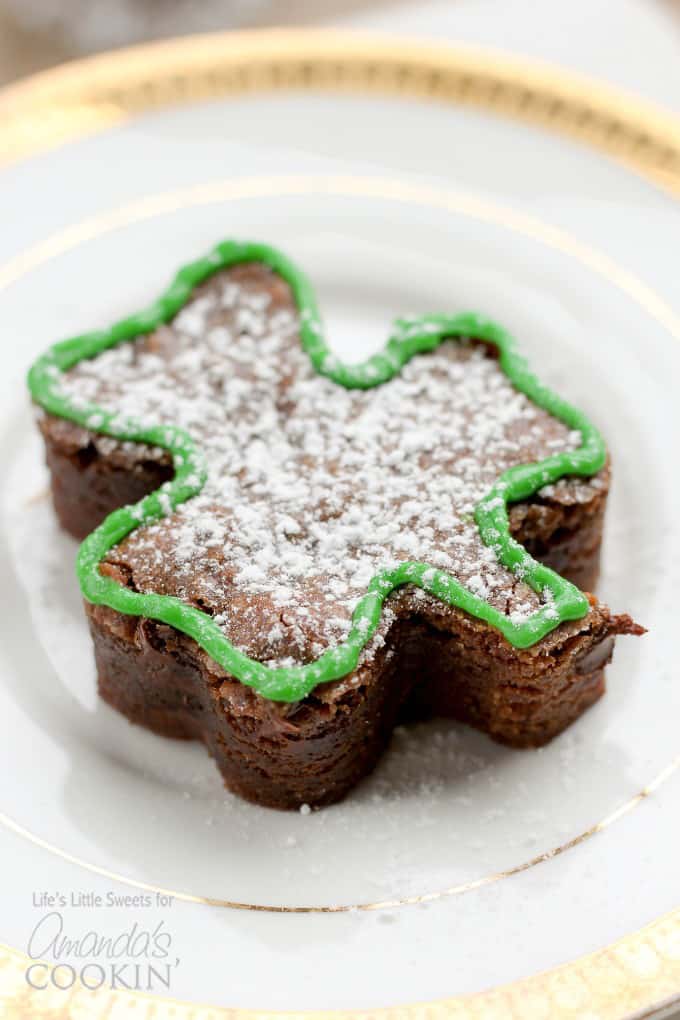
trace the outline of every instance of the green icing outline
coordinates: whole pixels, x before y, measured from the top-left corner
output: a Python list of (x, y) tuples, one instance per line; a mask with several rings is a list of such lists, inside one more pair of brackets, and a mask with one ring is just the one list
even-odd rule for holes
[[(602, 436), (586, 416), (539, 382), (515, 347), (514, 338), (502, 327), (475, 314), (430, 315), (417, 319), (395, 321), (392, 334), (383, 350), (359, 364), (345, 364), (334, 357), (325, 342), (315, 295), (308, 279), (285, 255), (265, 244), (225, 240), (204, 257), (181, 268), (168, 289), (148, 308), (113, 325), (110, 329), (77, 336), (54, 345), (34, 362), (28, 373), (28, 385), (34, 401), (51, 414), (113, 438), (142, 442), (168, 450), (172, 454), (175, 477), (136, 504), (114, 510), (81, 544), (77, 558), (77, 572), (83, 596), (92, 603), (105, 605), (122, 613), (147, 617), (167, 624), (190, 636), (226, 671), (267, 698), (288, 703), (304, 698), (319, 684), (346, 676), (356, 668), (362, 650), (376, 632), (385, 599), (398, 587), (410, 583), (496, 627), (517, 649), (532, 646), (563, 621), (583, 618), (589, 610), (588, 599), (575, 586), (535, 560), (510, 536), (507, 504), (524, 499), (566, 475), (592, 476), (605, 465), (606, 449)], [(355, 608), (347, 640), (326, 650), (317, 660), (297, 667), (273, 668), (251, 659), (229, 642), (210, 615), (171, 596), (135, 592), (100, 574), (99, 565), (108, 552), (135, 528), (158, 520), (201, 491), (207, 476), (204, 455), (185, 431), (172, 426), (147, 427), (96, 406), (75, 406), (58, 392), (61, 375), (84, 359), (92, 358), (110, 347), (149, 332), (172, 319), (189, 300), (195, 287), (219, 270), (250, 261), (265, 263), (290, 285), (300, 316), (300, 340), (316, 372), (343, 387), (369, 389), (390, 380), (415, 355), (436, 349), (443, 340), (463, 336), (492, 343), (498, 350), (500, 367), (517, 390), (581, 435), (583, 444), (575, 451), (559, 453), (536, 463), (520, 464), (505, 471), (477, 506), (474, 515), (483, 542), (495, 549), (499, 562), (549, 600), (527, 619), (517, 623), (465, 588), (454, 577), (425, 563), (408, 562), (374, 576)]]

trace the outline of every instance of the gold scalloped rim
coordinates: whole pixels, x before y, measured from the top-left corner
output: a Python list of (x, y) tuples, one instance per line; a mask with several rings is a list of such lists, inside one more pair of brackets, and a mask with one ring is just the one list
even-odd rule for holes
[(288, 89), (401, 95), (477, 107), (571, 136), (605, 152), (664, 187), (680, 193), (680, 124), (671, 114), (600, 84), (535, 62), (514, 60), (501, 53), (345, 33), (308, 30), (272, 30), (196, 36), (154, 43), (71, 63), (30, 78), (0, 91), (0, 163), (18, 159), (104, 129), (142, 112), (229, 95)]
[[(50, 987), (35, 993), (26, 982), (26, 969), (35, 961), (13, 948), (0, 944), (0, 1000), (5, 1020), (34, 1020), (38, 1017), (54, 1020), (113, 1020), (118, 1017), (139, 1020), (543, 1020), (617, 1020), (649, 1017), (680, 999), (680, 909), (602, 949), (564, 965), (483, 993), (397, 1007), (344, 1011), (266, 1011), (203, 1005), (136, 992), (85, 989), (79, 982), (66, 991)], [(40, 971), (40, 979), (45, 982), (45, 972)]]
[[(680, 196), (680, 122), (667, 113), (595, 83), (534, 63), (518, 62), (490, 52), (304, 30), (228, 33), (166, 41), (80, 61), (36, 76), (0, 91), (0, 166), (103, 130), (140, 113), (183, 103), (252, 92), (294, 89), (401, 95), (468, 105), (538, 125), (595, 147), (672, 193)], [(601, 950), (550, 971), (479, 994), (402, 1007), (351, 1012), (355, 1020), (372, 1017), (387, 1020), (532, 1020), (588, 1016), (609, 1020), (648, 1016), (680, 998), (680, 909)], [(180, 1020), (261, 1020), (265, 1018), (321, 1020), (349, 1015), (334, 1011), (284, 1013), (199, 1006), (156, 996), (107, 990), (90, 991), (76, 984), (70, 991), (32, 992), (25, 980), (27, 957), (6, 945), (0, 948), (0, 1002), (7, 1020), (21, 1020), (35, 1016), (95, 1018), (120, 1014)]]

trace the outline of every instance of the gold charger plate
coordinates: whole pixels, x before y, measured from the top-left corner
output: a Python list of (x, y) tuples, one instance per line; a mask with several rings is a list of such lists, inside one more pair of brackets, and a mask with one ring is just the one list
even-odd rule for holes
[[(548, 67), (510, 60), (496, 54), (314, 31), (271, 31), (206, 36), (175, 40), (104, 55), (44, 73), (0, 91), (0, 166), (112, 126), (142, 112), (215, 97), (268, 90), (305, 89), (412, 96), (473, 106), (577, 138), (611, 156), (673, 194), (680, 194), (680, 123), (667, 114), (587, 80), (577, 79)], [(484, 993), (351, 1015), (396, 1018), (534, 1018), (590, 1017), (607, 1020), (649, 1016), (680, 997), (680, 909), (608, 947), (553, 970)], [(298, 1014), (225, 1009), (191, 1004), (135, 992), (88, 990), (78, 984), (69, 990), (32, 991), (24, 980), (27, 956), (9, 947), (0, 948), (0, 997), (6, 1017), (92, 1018), (119, 1017), (189, 1018), (327, 1016), (348, 1015), (332, 1011)]]

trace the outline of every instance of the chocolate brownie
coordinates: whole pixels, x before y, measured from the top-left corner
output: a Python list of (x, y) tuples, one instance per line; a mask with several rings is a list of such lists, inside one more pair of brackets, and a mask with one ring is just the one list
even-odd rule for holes
[[(204, 740), (231, 790), (259, 803), (280, 807), (327, 804), (344, 796), (376, 763), (397, 720), (440, 714), (466, 722), (515, 747), (537, 746), (554, 737), (600, 696), (616, 634), (642, 632), (629, 616), (614, 616), (592, 596), (563, 619), (551, 583), (533, 584), (524, 559), (510, 570), (476, 520), (476, 509), (504, 473), (578, 452), (584, 436), (514, 386), (487, 335), (442, 338), (375, 385), (342, 386), (315, 368), (300, 338), (306, 319), (293, 283), (263, 261), (243, 261), (205, 274), (166, 321), (68, 367), (58, 378), (59, 398), (76, 408), (99, 407), (125, 421), (183, 429), (205, 454), (206, 476), (180, 505), (171, 505), (168, 488), (180, 459), (170, 440), (163, 446), (116, 438), (116, 425), (94, 414), (79, 423), (47, 412), (40, 417), (57, 516), (66, 530), (82, 539), (118, 507), (135, 503), (160, 487), (162, 509), (109, 548), (97, 570), (119, 591), (174, 599), (199, 611), (246, 663), (238, 677), (199, 641), (154, 613), (134, 614), (102, 600), (86, 602), (102, 697), (132, 720), (163, 734)], [(595, 586), (610, 471), (606, 461), (589, 477), (556, 477), (508, 507), (509, 532), (530, 555), (584, 590)], [(363, 622), (352, 617), (373, 581), (407, 563), (429, 567), (391, 589), (352, 669), (328, 679), (321, 667)], [(300, 697), (269, 695), (252, 682), (252, 662), (283, 673), (317, 668), (318, 681)], [(434, 578), (453, 577), (472, 600), (457, 605), (437, 594)], [(535, 640), (511, 641), (514, 631), (525, 633), (540, 616), (544, 628)], [(507, 634), (473, 607), (490, 606)]]

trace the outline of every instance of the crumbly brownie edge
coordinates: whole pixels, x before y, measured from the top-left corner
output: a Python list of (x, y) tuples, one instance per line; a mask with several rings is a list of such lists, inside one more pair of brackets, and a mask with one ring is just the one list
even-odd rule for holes
[(133, 721), (164, 735), (201, 739), (212, 753), (228, 788), (251, 801), (276, 808), (295, 808), (305, 803), (318, 807), (339, 800), (373, 769), (385, 747), (396, 722), (435, 715), (447, 716), (477, 727), (499, 741), (515, 747), (539, 747), (567, 727), (604, 692), (604, 668), (611, 658), (615, 635), (641, 632), (628, 616), (614, 616), (594, 601), (587, 620), (562, 625), (537, 647), (515, 650), (492, 628), (455, 609), (442, 616), (403, 617), (394, 624), (377, 656), (350, 677), (318, 689), (303, 702), (287, 706), (265, 700), (222, 672), (192, 640), (166, 626), (141, 618), (123, 616), (107, 607), (85, 605), (93, 638), (101, 697)]
[(121, 444), (82, 428), (70, 422), (40, 413), (38, 423), (45, 445), (45, 459), (49, 471), (51, 495), (56, 515), (62, 528), (76, 539), (82, 540), (114, 510), (122, 506), (136, 503), (173, 476), (171, 457), (166, 452), (136, 444)]

